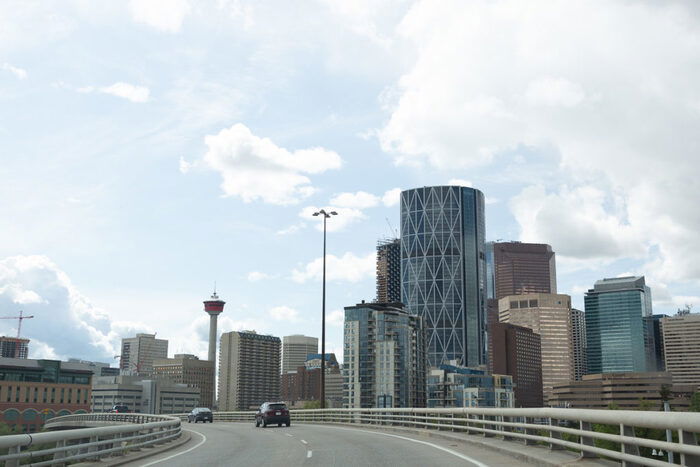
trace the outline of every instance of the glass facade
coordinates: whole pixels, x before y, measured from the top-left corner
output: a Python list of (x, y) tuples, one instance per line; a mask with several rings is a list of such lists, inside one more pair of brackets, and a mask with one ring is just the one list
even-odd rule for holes
[(461, 367), (449, 364), (445, 364), (431, 370), (427, 380), (428, 396), (428, 408), (443, 407), (481, 407), (510, 408), (514, 407), (514, 396), (512, 375), (491, 375), (482, 370)]
[(653, 336), (649, 336), (650, 328), (647, 318), (651, 316), (651, 293), (642, 276), (605, 279), (596, 282), (595, 286), (585, 294), (585, 314), (587, 345), (588, 374), (623, 372), (638, 372), (655, 371), (656, 367), (655, 359), (649, 357), (654, 355)]
[(420, 188), (403, 191), (401, 195), (401, 289), (402, 301), (407, 307), (409, 313), (419, 315), (424, 319), (428, 337), (428, 361), (431, 366), (437, 366), (446, 361), (456, 360), (459, 364), (474, 367), (486, 363), (486, 266), (484, 246), (484, 233), (485, 229), (483, 192), (475, 189), (456, 186), (437, 186)]
[(406, 313), (401, 309), (375, 303), (367, 303), (345, 308), (344, 343), (344, 352), (345, 406), (353, 408), (394, 407), (425, 407), (425, 335), (420, 317)]

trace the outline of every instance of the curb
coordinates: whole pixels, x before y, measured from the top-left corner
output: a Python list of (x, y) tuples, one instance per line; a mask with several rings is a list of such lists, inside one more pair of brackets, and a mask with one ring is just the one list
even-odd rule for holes
[(98, 462), (82, 465), (96, 465), (113, 467), (126, 464), (162, 453), (181, 446), (191, 440), (191, 434), (183, 429), (179, 438), (161, 446), (157, 446), (152, 448), (142, 448), (141, 450), (112, 459), (108, 458), (102, 459)]

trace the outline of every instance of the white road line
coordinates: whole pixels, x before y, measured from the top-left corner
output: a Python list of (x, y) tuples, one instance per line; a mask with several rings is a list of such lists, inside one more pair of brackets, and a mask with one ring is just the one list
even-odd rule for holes
[(312, 451), (310, 450), (308, 451), (307, 452), (307, 458), (311, 458), (312, 456)]
[(206, 436), (201, 433), (190, 430), (183, 430), (191, 433), (195, 433), (202, 437), (202, 440), (196, 445), (186, 450), (176, 454), (142, 465), (141, 467), (145, 467), (160, 463), (173, 458), (189, 452), (199, 447), (207, 441)]
[(396, 438), (420, 444), (426, 445), (445, 452), (472, 463), (479, 467), (489, 467), (488, 465), (462, 454), (447, 448), (428, 442), (382, 432), (378, 431), (362, 430), (363, 429), (335, 427), (325, 426), (323, 428), (331, 428), (345, 430), (359, 431), (372, 434), (378, 434)]
[(293, 435), (291, 434), (286, 433), (285, 435), (289, 437), (293, 437)]
[(306, 440), (301, 440), (301, 443), (306, 444), (304, 445), (308, 444)]

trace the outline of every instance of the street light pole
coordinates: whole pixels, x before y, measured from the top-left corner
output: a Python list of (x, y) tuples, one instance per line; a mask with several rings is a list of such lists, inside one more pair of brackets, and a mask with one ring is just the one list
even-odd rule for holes
[(333, 211), (329, 213), (322, 209), (320, 211), (313, 213), (313, 216), (323, 215), (323, 264), (322, 287), (322, 333), (321, 362), (320, 397), (320, 407), (321, 409), (325, 408), (325, 316), (326, 282), (326, 221), (333, 215), (337, 215), (337, 212)]

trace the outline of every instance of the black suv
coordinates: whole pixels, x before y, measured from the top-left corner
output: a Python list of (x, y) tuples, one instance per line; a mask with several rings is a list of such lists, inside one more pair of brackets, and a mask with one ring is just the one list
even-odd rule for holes
[(205, 423), (207, 422), (213, 423), (213, 414), (209, 408), (194, 408), (188, 416), (188, 423), (201, 421)]
[(110, 411), (112, 413), (130, 413), (128, 406), (121, 404), (116, 404), (118, 405), (114, 405)]
[(279, 427), (284, 423), (288, 428), (290, 425), (290, 416), (289, 411), (285, 403), (281, 402), (266, 402), (261, 405), (256, 414), (255, 419), (255, 426), (258, 427), (261, 425), (265, 428), (268, 424), (272, 424), (276, 423)]

